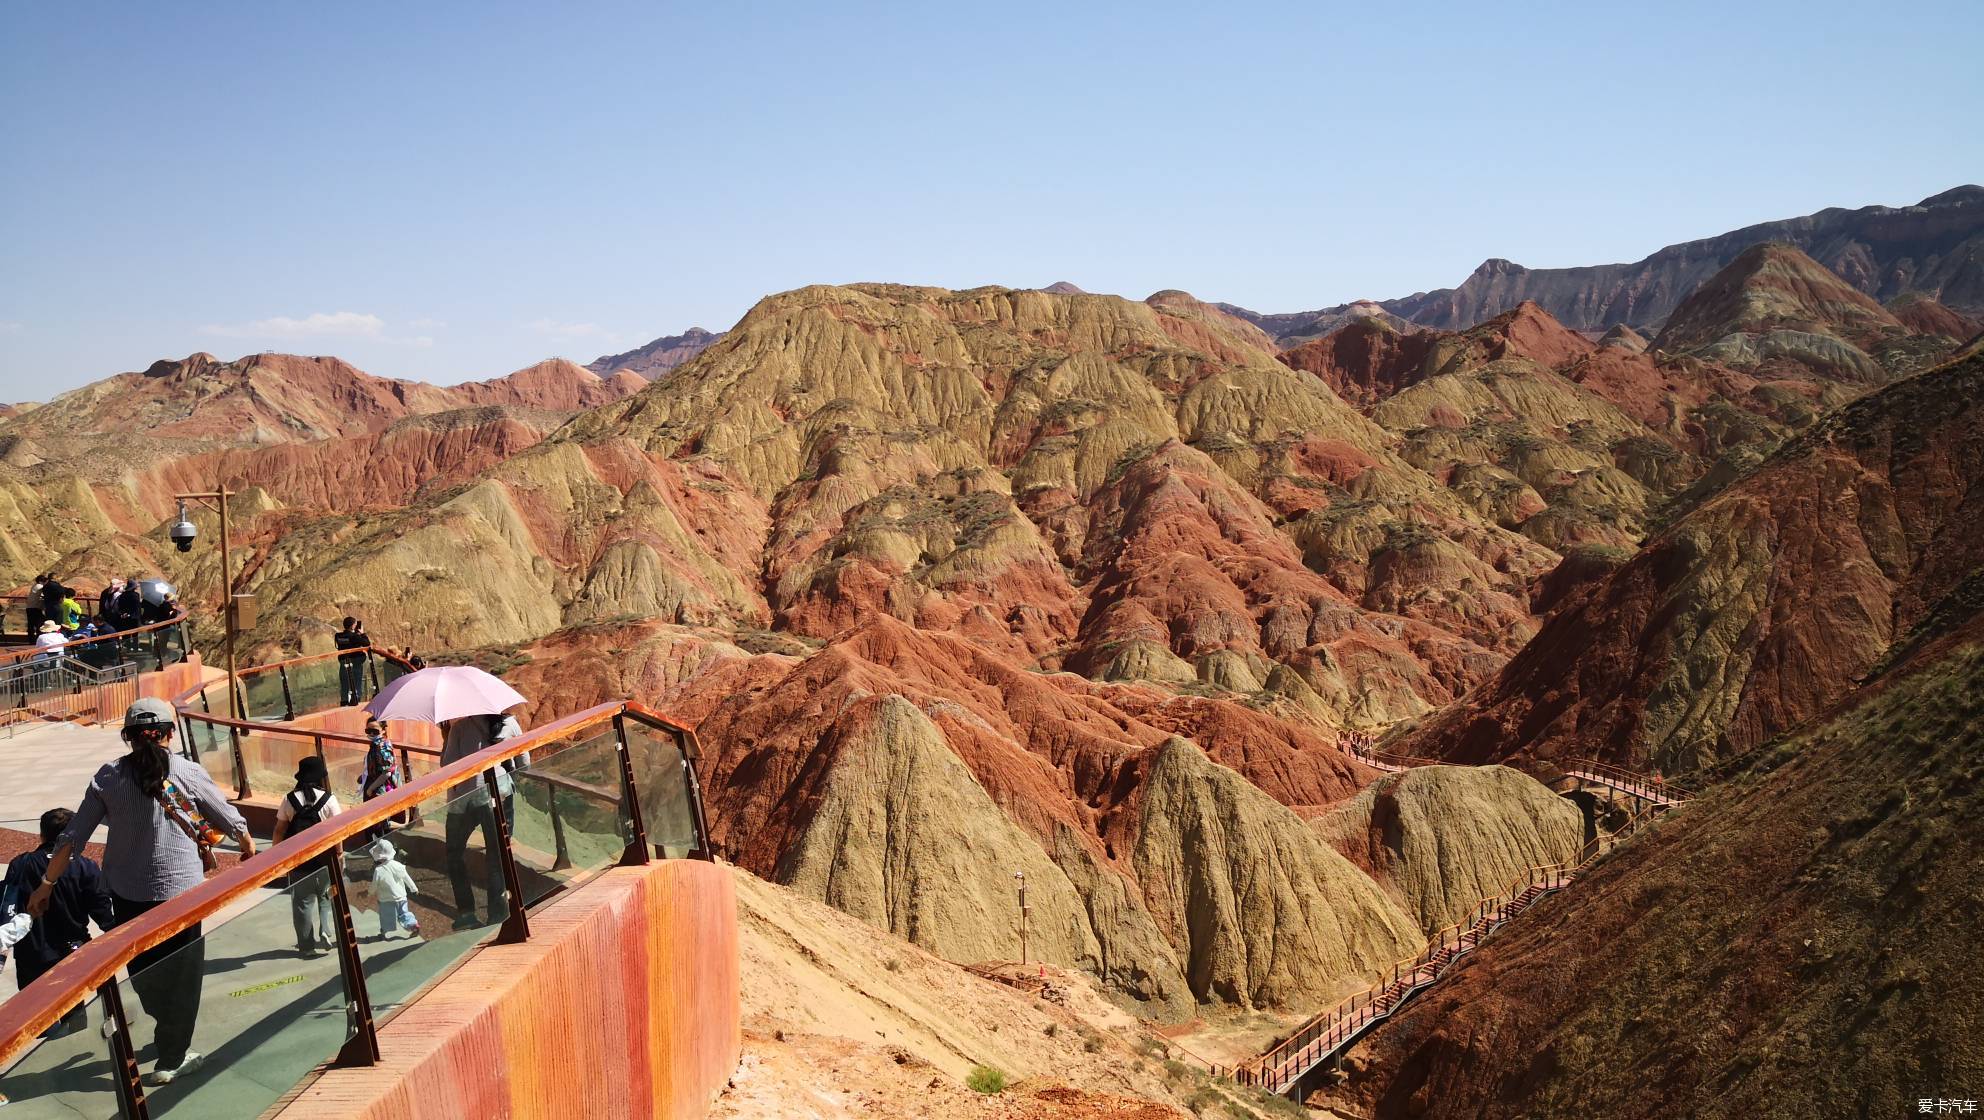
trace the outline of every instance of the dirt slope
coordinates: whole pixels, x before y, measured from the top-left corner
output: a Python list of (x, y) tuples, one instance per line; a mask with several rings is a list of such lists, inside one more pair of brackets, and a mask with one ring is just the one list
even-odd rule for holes
[(1984, 1073), (1984, 980), (1974, 908), (1984, 838), (1973, 822), (1983, 806), (1976, 761), (1984, 745), (1984, 632), (1974, 623), (1824, 722), (1746, 758), (1732, 776), (1654, 834), (1632, 841), (1568, 891), (1509, 928), (1352, 1053), (1355, 1074), (1343, 1093), (1360, 1115), (1424, 1117), (1733, 1117), (1757, 1115), (1818, 1116), (1913, 1114), (1919, 1097), (1970, 1096)]

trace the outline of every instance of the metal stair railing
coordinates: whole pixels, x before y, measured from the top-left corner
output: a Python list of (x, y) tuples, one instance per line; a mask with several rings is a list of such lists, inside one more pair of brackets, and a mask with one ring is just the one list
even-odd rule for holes
[(1466, 917), (1439, 930), (1421, 953), (1380, 970), (1381, 980), (1304, 1023), (1286, 1039), (1233, 1071), (1235, 1081), (1280, 1095), (1288, 1093), (1308, 1073), (1432, 983), (1494, 932), (1549, 894), (1567, 887), (1581, 872), (1619, 840), (1628, 837), (1667, 806), (1650, 802), (1610, 838), (1597, 838), (1584, 844), (1574, 862), (1534, 866), (1514, 878), (1503, 892), (1477, 901)]

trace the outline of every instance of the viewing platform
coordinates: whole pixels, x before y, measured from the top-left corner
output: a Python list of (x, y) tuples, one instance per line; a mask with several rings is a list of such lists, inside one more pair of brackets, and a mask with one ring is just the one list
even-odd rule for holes
[[(732, 880), (709, 856), (693, 733), (632, 700), (598, 705), (441, 767), (437, 727), (391, 720), (403, 771), (399, 790), (362, 802), (356, 785), (366, 749), (361, 708), (344, 704), (336, 652), (243, 669), (234, 685), (242, 718), (227, 717), (227, 680), (194, 679), (172, 696), (180, 721), (174, 746), (233, 794), (259, 836), (303, 755), (323, 757), (344, 811), (244, 861), (229, 859), (200, 886), (88, 943), (23, 991), (0, 1002), (0, 1088), (7, 1117), (450, 1117), (478, 1115), (703, 1117), (740, 1054), (736, 910)], [(188, 966), (200, 975), (194, 1048), (205, 1062), (166, 1085), (143, 1082), (155, 1059), (155, 1021), (141, 1007), (129, 966), (135, 955), (195, 928), (196, 940), (140, 972)], [(106, 732), (45, 724), (20, 736), (24, 746), (51, 734), (88, 737), (94, 746), (5, 798), (5, 816), (18, 818), (79, 800), (91, 770), (123, 750)], [(382, 932), (370, 845), (386, 838), (415, 884), (407, 899), (419, 930)], [(298, 951), (292, 902), (327, 895), (338, 945), (327, 954)], [(410, 668), (384, 651), (365, 650), (361, 701)]]

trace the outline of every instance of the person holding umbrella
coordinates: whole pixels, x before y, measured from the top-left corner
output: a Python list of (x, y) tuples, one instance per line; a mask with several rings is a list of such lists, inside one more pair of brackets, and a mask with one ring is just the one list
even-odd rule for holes
[[(419, 670), (394, 680), (364, 708), (374, 719), (416, 719), (439, 724), (447, 734), (440, 764), (445, 767), (521, 732), (517, 720), (503, 713), (529, 701), (499, 679), (482, 670), (465, 666), (445, 666)], [(446, 821), (446, 863), (455, 898), (455, 930), (480, 926), (467, 855), (468, 844), (478, 831), (483, 837), (487, 924), (499, 921), (507, 909), (496, 809), (485, 784), (478, 775), (450, 788)], [(508, 821), (513, 789), (509, 763), (497, 769), (496, 785)]]

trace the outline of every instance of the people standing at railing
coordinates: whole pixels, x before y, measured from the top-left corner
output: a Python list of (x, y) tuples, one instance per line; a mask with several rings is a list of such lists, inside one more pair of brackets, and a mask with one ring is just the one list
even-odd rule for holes
[(54, 620), (59, 624), (63, 621), (61, 607), (64, 596), (64, 589), (62, 583), (50, 572), (44, 579), (42, 590), (42, 607), (44, 620)]
[(341, 704), (347, 706), (359, 704), (361, 700), (366, 657), (364, 650), (371, 642), (364, 631), (362, 621), (347, 615), (343, 620), (343, 627), (334, 637), (335, 647), (341, 651), (355, 651), (338, 656), (340, 678)]
[[(90, 922), (106, 932), (116, 924), (111, 896), (96, 862), (85, 856), (70, 858), (50, 893), (49, 906), (17, 948), (16, 966), (17, 984), (21, 990), (90, 940)], [(47, 875), (54, 848), (74, 817), (70, 809), (56, 808), (43, 813), (39, 822), (40, 846), (10, 861), (0, 893), (0, 915), (22, 906)], [(52, 1038), (85, 1029), (85, 1010), (79, 1005), (48, 1033)]]
[[(320, 956), (336, 947), (330, 877), (332, 866), (329, 854), (314, 858), (291, 871), (287, 882), (299, 955), (310, 957)], [(322, 758), (308, 754), (299, 761), (294, 787), (278, 806), (272, 844), (303, 831), (342, 811), (342, 806), (328, 788), (327, 766)]]
[(25, 600), (26, 626), (25, 632), (30, 635), (38, 634), (42, 623), (49, 617), (45, 609), (44, 596), (48, 583), (52, 581), (52, 574), (45, 573), (36, 577), (30, 587)]
[(85, 616), (81, 606), (74, 597), (76, 593), (74, 589), (63, 587), (60, 592), (61, 596), (58, 611), (58, 620), (66, 632), (73, 634), (82, 626)]
[(124, 590), (125, 580), (113, 577), (106, 585), (98, 596), (97, 615), (108, 621), (115, 621), (118, 600)]
[(144, 602), (139, 577), (134, 574), (125, 584), (113, 604), (112, 617), (119, 630), (135, 630), (144, 624)]
[[(27, 911), (38, 918), (47, 912), (54, 887), (99, 824), (109, 824), (103, 869), (117, 925), (131, 921), (203, 882), (206, 871), (218, 865), (212, 849), (226, 830), (240, 844), (244, 860), (256, 851), (247, 826), (200, 764), (175, 756), (169, 748), (175, 731), (175, 712), (164, 700), (143, 697), (127, 709), (121, 734), (130, 751), (96, 772), (75, 815), (52, 852), (42, 883), (29, 898)], [(166, 1084), (198, 1068), (204, 1057), (191, 1048), (199, 1011), (205, 954), (200, 924), (195, 923), (129, 961), (130, 984), (145, 1012), (155, 1020), (156, 1064), (142, 1079), (148, 1084)]]

